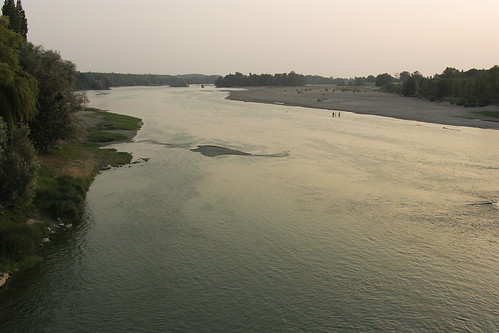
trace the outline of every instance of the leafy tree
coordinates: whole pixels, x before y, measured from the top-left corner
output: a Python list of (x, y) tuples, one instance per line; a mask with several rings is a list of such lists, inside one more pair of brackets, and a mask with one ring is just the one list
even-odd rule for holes
[(403, 96), (415, 96), (418, 90), (418, 86), (416, 78), (413, 76), (408, 76), (404, 81), (402, 85), (402, 90), (401, 92)]
[(20, 23), (19, 25), (20, 20), (19, 13), (16, 7), (14, 0), (5, 0), (4, 4), (2, 8), (2, 14), (9, 18), (9, 23), (8, 27), (15, 32), (19, 33), (20, 29)]
[(6, 127), (0, 117), (0, 183), (2, 190), (0, 193), (0, 207), (4, 210), (14, 211), (22, 208), (31, 203), (35, 193), (36, 178), (39, 167), (38, 160), (34, 149), (28, 137), (29, 129), (25, 124), (17, 127), (12, 127), (9, 131), (5, 131)]
[(377, 87), (384, 88), (388, 90), (388, 87), (392, 84), (393, 78), (390, 74), (386, 73), (382, 74), (377, 75), (375, 84)]
[(443, 72), (441, 76), (443, 78), (448, 78), (448, 79), (452, 78), (456, 78), (460, 77), (460, 71), (456, 69), (451, 67), (447, 67)]
[(405, 96), (415, 96), (425, 98), (431, 101), (448, 101), (454, 104), (471, 107), (495, 104), (499, 105), (499, 67), (497, 65), (487, 70), (471, 69), (465, 72), (448, 66), (441, 74), (436, 74), (431, 78), (423, 77), (418, 71), (408, 75), (407, 72), (403, 72), (405, 79), (402, 84), (401, 94)]
[(27, 40), (28, 26), (27, 18), (25, 12), (23, 8), (20, 0), (18, 0), (16, 4), (16, 9), (18, 13), (18, 16), (19, 32), (23, 37), (25, 41)]
[(404, 71), (399, 74), (399, 79), (401, 82), (405, 82), (411, 75), (408, 71)]
[(40, 91), (38, 99), (38, 104), (39, 112), (29, 123), (31, 131), (30, 136), (35, 147), (40, 152), (46, 152), (49, 146), (60, 140), (70, 139), (76, 131), (77, 126), (76, 112), (81, 109), (85, 101), (85, 97), (74, 92), (73, 87), (76, 74), (75, 66), (72, 62), (61, 59), (59, 53), (51, 50), (47, 51), (40, 46), (35, 46), (30, 43), (26, 43), (21, 50), (21, 63), (25, 70), (35, 77), (40, 84)]
[(17, 3), (15, 5), (14, 0), (6, 0), (2, 8), (2, 12), (9, 20), (9, 29), (21, 35), (26, 41), (27, 37), (28, 27), (27, 23), (27, 19), (20, 0), (17, 0)]
[(22, 69), (19, 60), (19, 53), (18, 49), (23, 42), (21, 36), (7, 29), (7, 19), (4, 17), (0, 17), (0, 115), (10, 127), (20, 123), (25, 123), (33, 119), (37, 112), (37, 102), (36, 98), (38, 91), (38, 84), (35, 78)]

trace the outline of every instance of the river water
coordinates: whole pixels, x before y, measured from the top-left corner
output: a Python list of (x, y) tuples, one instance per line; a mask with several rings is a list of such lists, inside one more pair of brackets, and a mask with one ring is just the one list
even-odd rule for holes
[[(0, 293), (0, 332), (435, 332), (490, 332), (498, 330), (499, 281), (498, 206), (494, 203), (499, 197), (499, 131), (437, 125), (343, 112), (333, 119), (330, 111), (224, 100), (228, 93), (212, 88), (114, 88), (107, 96), (89, 92), (90, 105), (142, 118), (145, 124), (133, 142), (113, 146), (149, 161), (107, 171), (98, 176), (88, 192), (85, 218), (80, 226), (57, 236), (45, 250), (46, 261), (14, 279)], [(199, 145), (215, 145), (255, 154), (251, 156), (226, 155), (211, 157), (189, 150)]]

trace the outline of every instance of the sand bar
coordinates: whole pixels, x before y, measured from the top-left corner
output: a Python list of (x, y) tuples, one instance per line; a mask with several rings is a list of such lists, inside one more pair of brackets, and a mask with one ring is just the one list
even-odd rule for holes
[(249, 102), (276, 104), (324, 109), (336, 111), (344, 111), (389, 117), (401, 119), (455, 126), (464, 126), (488, 129), (499, 129), (499, 119), (480, 114), (481, 111), (490, 111), (499, 112), (499, 106), (494, 106), (467, 108), (444, 103), (431, 102), (421, 99), (401, 96), (394, 94), (385, 93), (369, 90), (359, 92), (335, 90), (334, 87), (260, 87), (231, 91), (227, 99)]

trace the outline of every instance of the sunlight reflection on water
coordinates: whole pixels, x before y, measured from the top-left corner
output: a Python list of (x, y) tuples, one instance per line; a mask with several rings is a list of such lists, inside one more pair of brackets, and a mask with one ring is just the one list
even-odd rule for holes
[[(115, 146), (150, 161), (104, 173), (96, 179), (88, 195), (87, 219), (73, 234), (63, 237), (50, 250), (47, 260), (30, 274), (24, 275), (1, 295), (0, 329), (18, 327), (55, 331), (312, 331), (492, 331), (497, 328), (498, 206), (474, 203), (498, 201), (497, 183), (499, 154), (497, 131), (464, 128), (452, 132), (436, 124), (425, 124), (342, 112), (342, 118), (331, 119), (329, 111), (228, 101), (223, 99), (226, 93), (212, 88), (114, 88), (108, 96), (89, 94), (91, 105), (142, 118), (145, 124), (134, 143)], [(208, 158), (189, 149), (201, 145), (214, 145), (257, 155), (284, 154), (278, 158), (226, 155)]]

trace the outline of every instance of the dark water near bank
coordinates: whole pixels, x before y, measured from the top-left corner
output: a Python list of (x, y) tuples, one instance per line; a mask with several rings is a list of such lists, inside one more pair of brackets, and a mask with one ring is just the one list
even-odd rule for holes
[[(151, 158), (147, 162), (103, 172), (92, 185), (88, 194), (85, 220), (79, 227), (61, 234), (47, 247), (45, 262), (12, 280), (0, 293), (0, 332), (421, 332), (489, 332), (498, 331), (499, 278), (498, 211), (499, 141), (499, 131), (426, 124), (341, 112), (341, 118), (331, 118), (329, 111), (237, 102), (224, 100), (226, 93), (211, 88), (116, 88), (108, 95), (89, 94), (91, 105), (142, 118), (145, 124), (133, 143), (115, 146), (120, 150), (132, 152), (135, 158)], [(213, 156), (195, 151), (198, 146), (215, 146), (246, 153)]]

